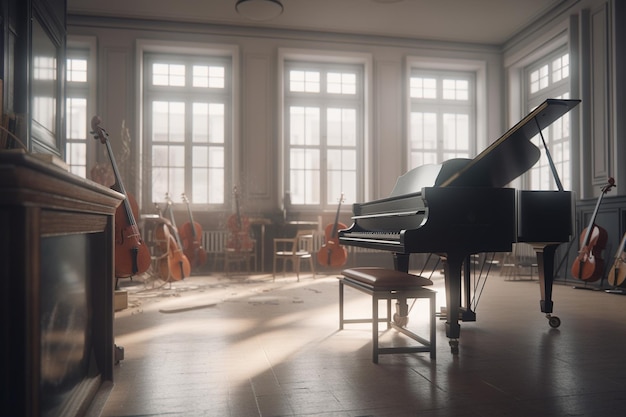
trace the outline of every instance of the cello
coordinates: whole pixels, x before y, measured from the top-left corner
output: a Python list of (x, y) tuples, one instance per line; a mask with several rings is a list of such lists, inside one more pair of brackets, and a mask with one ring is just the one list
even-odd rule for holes
[(588, 282), (593, 282), (602, 278), (604, 270), (604, 261), (601, 257), (602, 252), (606, 246), (608, 235), (605, 229), (595, 224), (595, 220), (603, 197), (615, 184), (614, 180), (611, 176), (608, 180), (608, 184), (604, 186), (596, 204), (593, 214), (590, 219), (589, 225), (582, 231), (580, 241), (580, 249), (571, 269), (572, 277)]
[(171, 276), (176, 280), (181, 280), (190, 275), (191, 267), (190, 262), (183, 251), (183, 246), (176, 225), (173, 213), (171, 200), (168, 194), (166, 194), (167, 209), (169, 213), (169, 224), (170, 232), (168, 250), (168, 265)]
[(614, 287), (623, 287), (626, 281), (626, 254), (625, 250), (626, 244), (626, 232), (622, 238), (620, 245), (615, 255), (613, 264), (610, 270), (608, 275), (607, 280), (610, 285)]
[(191, 210), (189, 201), (183, 192), (182, 197), (187, 206), (189, 221), (183, 224), (179, 233), (183, 244), (183, 250), (190, 263), (192, 268), (197, 268), (205, 264), (207, 260), (207, 255), (201, 244), (202, 228), (200, 224), (194, 221), (193, 215)]
[[(163, 223), (158, 225), (155, 231), (155, 236), (156, 240), (161, 242), (161, 250), (167, 254), (161, 258), (159, 264), (159, 272), (161, 277), (164, 281), (168, 281), (172, 280), (177, 281), (182, 280), (189, 276), (191, 268), (190, 263), (183, 251), (173, 219), (172, 215), (170, 220), (163, 218)], [(166, 194), (167, 205), (171, 215), (171, 202)]]
[(338, 205), (334, 223), (332, 224), (328, 224), (325, 229), (325, 242), (318, 252), (317, 257), (318, 263), (324, 266), (340, 267), (346, 263), (347, 259), (347, 250), (339, 243), (338, 230), (348, 228), (345, 224), (339, 222), (339, 218), (340, 210), (344, 197), (342, 192)]
[(239, 197), (239, 193), (237, 188), (235, 185), (233, 192), (235, 199), (235, 203), (236, 209), (235, 213), (230, 216), (227, 222), (228, 228), (230, 232), (230, 235), (226, 245), (227, 248), (232, 249), (237, 252), (244, 251), (250, 251), (253, 249), (254, 243), (249, 234), (249, 220), (246, 216), (242, 216), (240, 212)]
[(121, 204), (115, 211), (115, 264), (114, 269), (116, 278), (125, 278), (146, 272), (151, 267), (151, 256), (149, 248), (143, 242), (135, 219), (138, 214), (138, 207), (134, 198), (126, 192), (118, 169), (108, 137), (108, 133), (100, 126), (101, 120), (99, 116), (94, 116), (91, 121), (92, 133), (95, 139), (106, 145), (107, 150), (113, 170), (115, 182), (111, 188), (126, 196)]

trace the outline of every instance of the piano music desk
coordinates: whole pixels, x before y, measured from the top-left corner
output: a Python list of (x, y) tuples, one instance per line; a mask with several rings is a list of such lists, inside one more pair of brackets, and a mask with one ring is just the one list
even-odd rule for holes
[[(436, 292), (423, 286), (432, 285), (432, 281), (423, 277), (394, 270), (372, 267), (345, 269), (339, 279), (339, 329), (343, 330), (344, 324), (355, 323), (372, 323), (373, 362), (378, 363), (379, 354), (430, 352), (430, 359), (436, 359), (436, 337), (435, 316)], [(372, 296), (372, 318), (354, 319), (345, 319), (344, 314), (344, 289), (345, 285)], [(429, 309), (430, 337), (426, 339), (412, 332), (405, 327), (408, 321), (408, 308), (407, 299), (429, 299)], [(393, 328), (412, 339), (420, 343), (421, 345), (397, 347), (379, 347), (379, 322), (387, 322), (387, 329)], [(386, 307), (386, 317), (380, 318), (378, 308), (379, 300), (387, 300)], [(399, 311), (392, 316), (391, 311), (391, 303), (394, 299), (398, 301)]]

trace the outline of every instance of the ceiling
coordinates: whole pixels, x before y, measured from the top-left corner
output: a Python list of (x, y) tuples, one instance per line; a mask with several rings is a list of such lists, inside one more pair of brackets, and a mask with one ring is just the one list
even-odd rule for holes
[(501, 45), (530, 23), (567, 0), (281, 0), (284, 6), (284, 13), (271, 21), (260, 22), (248, 20), (238, 15), (235, 10), (235, 0), (67, 0), (69, 14), (80, 14), (203, 23), (280, 28), (354, 34), (401, 37), (414, 39), (477, 43), (482, 44)]

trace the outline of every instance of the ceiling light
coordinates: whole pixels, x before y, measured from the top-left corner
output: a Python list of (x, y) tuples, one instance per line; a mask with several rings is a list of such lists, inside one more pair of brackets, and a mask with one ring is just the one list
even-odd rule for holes
[(238, 0), (236, 4), (236, 9), (239, 14), (248, 19), (258, 21), (264, 21), (273, 19), (279, 16), (283, 11), (283, 4), (278, 0)]

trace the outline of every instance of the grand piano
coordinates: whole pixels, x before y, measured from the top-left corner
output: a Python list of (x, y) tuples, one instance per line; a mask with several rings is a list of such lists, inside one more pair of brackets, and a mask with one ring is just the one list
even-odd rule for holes
[(452, 159), (441, 164), (425, 165), (414, 169), (399, 177), (391, 195), (387, 198), (353, 205), (353, 224), (347, 229), (338, 231), (340, 244), (393, 252), (395, 270), (408, 272), (410, 253), (435, 253), (443, 260), (446, 298), (446, 331), (452, 353), (458, 353), (460, 330), (459, 320), (475, 318), (468, 305), (462, 306), (462, 282), (467, 300), (469, 291), (467, 261), (472, 254), (511, 251), (513, 242), (525, 242), (532, 245), (537, 256), (541, 296), (540, 309), (547, 316), (550, 327), (560, 326), (560, 319), (553, 315), (552, 293), (555, 251), (560, 244), (569, 241), (573, 233), (574, 215), (573, 193), (563, 189), (550, 158), (550, 162), (559, 191), (517, 190), (505, 186), (531, 168), (539, 160), (541, 152), (530, 140), (579, 104), (581, 100), (549, 99), (540, 105), (473, 159)]

